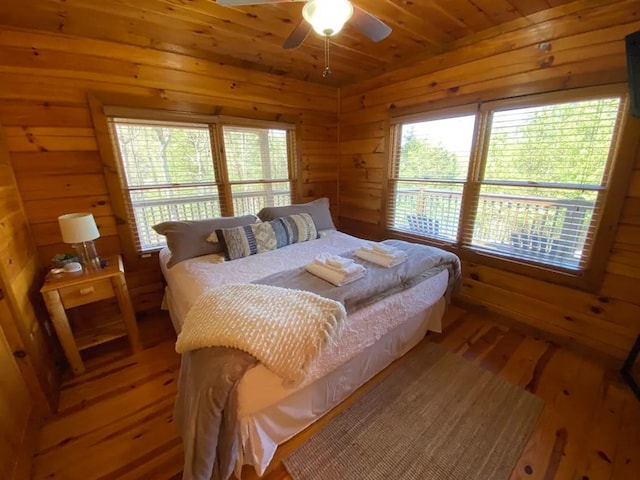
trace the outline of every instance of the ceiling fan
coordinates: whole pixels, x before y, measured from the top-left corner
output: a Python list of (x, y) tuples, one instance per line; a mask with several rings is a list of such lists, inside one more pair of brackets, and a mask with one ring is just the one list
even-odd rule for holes
[(354, 27), (373, 41), (377, 42), (387, 37), (391, 32), (391, 28), (386, 24), (368, 12), (347, 0), (217, 0), (218, 4), (224, 6), (237, 6), (307, 1), (302, 12), (303, 18), (283, 44), (283, 48), (290, 49), (299, 47), (310, 33), (312, 29), (327, 39), (340, 31), (346, 22), (350, 21)]

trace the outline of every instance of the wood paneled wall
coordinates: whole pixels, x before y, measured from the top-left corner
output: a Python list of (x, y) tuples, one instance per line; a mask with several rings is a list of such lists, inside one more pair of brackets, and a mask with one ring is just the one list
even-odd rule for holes
[[(18, 467), (16, 459), (20, 457), (32, 409), (32, 405), (27, 388), (16, 362), (3, 330), (0, 327), (0, 371), (3, 381), (0, 391), (0, 453), (0, 478), (12, 480), (16, 478), (29, 478), (28, 472), (20, 474), (16, 471)], [(0, 315), (10, 315), (8, 310), (7, 301), (3, 299), (0, 302)]]
[[(0, 121), (3, 125), (25, 210), (37, 247), (41, 267), (48, 266), (53, 254), (70, 250), (61, 241), (57, 218), (61, 214), (78, 211), (93, 212), (101, 233), (96, 245), (100, 254), (121, 253), (122, 247), (115, 225), (122, 220), (115, 217), (106, 183), (87, 97), (91, 92), (103, 92), (151, 100), (157, 105), (181, 105), (186, 111), (191, 104), (209, 105), (213, 113), (224, 114), (246, 113), (257, 118), (277, 119), (280, 114), (295, 115), (300, 119), (300, 201), (328, 195), (335, 208), (337, 204), (337, 132), (338, 91), (334, 88), (228, 66), (177, 54), (117, 43), (43, 32), (0, 27)], [(162, 292), (161, 274), (155, 257), (127, 266), (127, 279), (136, 311), (159, 306)]]
[(43, 317), (36, 314), (37, 306), (43, 304), (39, 298), (40, 274), (36, 249), (32, 240), (6, 147), (5, 140), (0, 130), (0, 302), (2, 306), (0, 313), (0, 336), (6, 339), (9, 351), (15, 355), (15, 361), (23, 377), (32, 401), (32, 405), (41, 416), (54, 411), (57, 405), (57, 396), (59, 384), (59, 375), (52, 351), (51, 327)]
[[(343, 89), (341, 93), (339, 182), (340, 224), (343, 230), (373, 238), (384, 237), (383, 198), (383, 178), (388, 159), (387, 145), (388, 121), (391, 110), (426, 111), (445, 105), (463, 104), (492, 99), (584, 86), (626, 81), (624, 35), (640, 29), (640, 3), (636, 1), (583, 1), (563, 6), (530, 16), (528, 22), (513, 22), (455, 44), (445, 53), (404, 68)], [(609, 255), (607, 270), (602, 287), (598, 292), (590, 293), (559, 286), (478, 264), (464, 263), (463, 299), (504, 314), (534, 328), (548, 332), (566, 343), (576, 343), (618, 359), (624, 358), (640, 328), (640, 155), (627, 193), (614, 247)]]
[[(387, 161), (388, 120), (391, 109), (422, 111), (446, 104), (460, 104), (532, 93), (624, 81), (626, 76), (623, 36), (640, 28), (640, 4), (635, 0), (583, 0), (543, 11), (453, 42), (444, 53), (342, 89), (232, 67), (187, 56), (119, 43), (45, 32), (0, 27), (0, 117), (28, 223), (37, 247), (39, 265), (31, 258), (28, 273), (46, 267), (54, 253), (69, 250), (61, 241), (56, 216), (74, 211), (93, 211), (102, 233), (97, 246), (103, 255), (123, 251), (116, 227), (121, 220), (114, 215), (88, 103), (88, 93), (100, 92), (153, 100), (155, 104), (208, 105), (217, 114), (248, 112), (260, 119), (294, 114), (300, 117), (300, 201), (328, 195), (343, 230), (372, 238), (384, 236), (383, 201), (383, 179)], [(636, 292), (640, 274), (640, 163), (638, 159), (625, 202), (624, 211), (601, 290), (593, 294), (554, 285), (480, 265), (464, 264), (464, 297), (570, 342), (576, 342), (619, 359), (624, 356), (640, 326), (640, 301)], [(163, 286), (156, 257), (128, 267), (128, 284), (137, 310), (158, 306)]]
[[(34, 402), (31, 397), (33, 393), (41, 402), (46, 403), (35, 372), (31, 367), (30, 358), (23, 362), (16, 357), (14, 351), (23, 347), (23, 341), (12, 309), (7, 298), (8, 288), (0, 276), (0, 377), (2, 381), (0, 392), (0, 477), (10, 479), (29, 479), (31, 458), (29, 451), (25, 458), (25, 443), (33, 432), (29, 431), (30, 420), (34, 415)], [(20, 210), (15, 203), (18, 196), (3, 137), (0, 131), (0, 245), (0, 253), (3, 257), (12, 253), (12, 249), (8, 244), (5, 225), (14, 223), (12, 218), (14, 209), (20, 214)], [(27, 383), (27, 378), (31, 382), (30, 389)]]

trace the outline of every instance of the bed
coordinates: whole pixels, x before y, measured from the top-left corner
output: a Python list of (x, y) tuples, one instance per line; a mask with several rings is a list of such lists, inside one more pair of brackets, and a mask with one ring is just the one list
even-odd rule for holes
[[(427, 280), (349, 315), (339, 343), (327, 346), (312, 368), (307, 379), (295, 385), (285, 385), (281, 378), (260, 364), (247, 370), (237, 387), (237, 399), (238, 449), (235, 461), (235, 474), (239, 477), (243, 465), (252, 465), (259, 475), (263, 474), (279, 445), (300, 432), (342, 401), (360, 386), (418, 343), (428, 330), (440, 332), (445, 303), (444, 296), (450, 282), (450, 273), (446, 269)], [(160, 253), (160, 262), (167, 284), (165, 299), (176, 332), (180, 332), (186, 314), (203, 291), (226, 284), (253, 282), (282, 270), (302, 267), (313, 260), (318, 253), (325, 252), (339, 254), (356, 249), (364, 241), (334, 230), (325, 232), (321, 238), (264, 253), (226, 262), (221, 254), (214, 254), (188, 259), (168, 269), (170, 251), (165, 248)]]
[[(229, 477), (233, 471), (239, 479), (243, 465), (251, 465), (260, 476), (264, 473), (278, 446), (306, 428), (346, 398), (368, 380), (417, 344), (429, 330), (439, 332), (447, 298), (459, 283), (460, 265), (457, 256), (438, 249), (401, 242), (410, 259), (397, 268), (386, 269), (369, 263), (364, 278), (337, 289), (305, 271), (305, 267), (319, 254), (350, 255), (366, 241), (335, 230), (327, 198), (303, 204), (264, 208), (259, 214), (194, 221), (169, 221), (153, 226), (155, 232), (166, 236), (168, 247), (160, 251), (160, 263), (167, 285), (163, 305), (169, 312), (178, 337), (177, 349), (194, 328), (202, 330), (221, 328), (236, 335), (235, 324), (227, 324), (201, 300), (219, 291), (227, 295), (236, 288), (257, 288), (252, 285), (285, 278), (293, 281), (279, 289), (287, 295), (316, 295), (316, 301), (329, 302), (342, 311), (339, 332), (321, 345), (319, 352), (304, 370), (304, 377), (291, 383), (264, 366), (274, 366), (267, 357), (260, 362), (237, 346), (217, 343), (185, 352), (182, 361), (175, 416), (185, 447), (184, 480), (204, 480)], [(375, 279), (387, 276), (400, 283), (399, 288), (389, 288), (391, 284), (379, 285), (377, 299), (354, 307), (349, 296), (330, 299), (335, 294), (365, 290)], [(262, 313), (248, 315), (234, 314), (233, 319), (244, 318), (243, 330), (254, 336), (260, 346), (269, 345), (273, 322), (257, 336), (255, 325)], [(289, 335), (289, 325), (297, 327), (304, 321), (297, 315), (286, 315), (292, 320), (279, 330)], [(269, 348), (269, 351), (288, 352), (283, 356), (290, 360), (296, 347), (289, 343), (286, 348)], [(409, 276), (423, 272), (415, 284)], [(292, 293), (291, 288), (309, 291)], [(194, 318), (203, 311), (206, 317)], [(271, 311), (273, 302), (269, 301), (267, 309)], [(304, 343), (301, 336), (294, 343)]]

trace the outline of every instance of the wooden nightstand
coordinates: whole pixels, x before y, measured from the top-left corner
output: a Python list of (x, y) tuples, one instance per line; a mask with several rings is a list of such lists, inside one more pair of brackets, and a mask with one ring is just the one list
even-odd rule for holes
[[(119, 255), (107, 258), (107, 267), (97, 270), (85, 270), (75, 273), (48, 274), (41, 291), (59, 340), (74, 374), (82, 373), (85, 369), (81, 356), (80, 351), (105, 342), (128, 335), (133, 352), (139, 351), (141, 347), (136, 321), (126, 284), (122, 260)], [(81, 329), (77, 330), (74, 335), (65, 310), (113, 297), (117, 299), (120, 311), (120, 315), (112, 321), (85, 331)]]

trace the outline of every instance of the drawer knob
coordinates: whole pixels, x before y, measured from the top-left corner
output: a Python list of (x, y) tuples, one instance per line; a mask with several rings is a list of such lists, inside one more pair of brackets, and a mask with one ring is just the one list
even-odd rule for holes
[(79, 294), (85, 296), (94, 293), (94, 288), (93, 286), (85, 288), (81, 289), (80, 288)]

